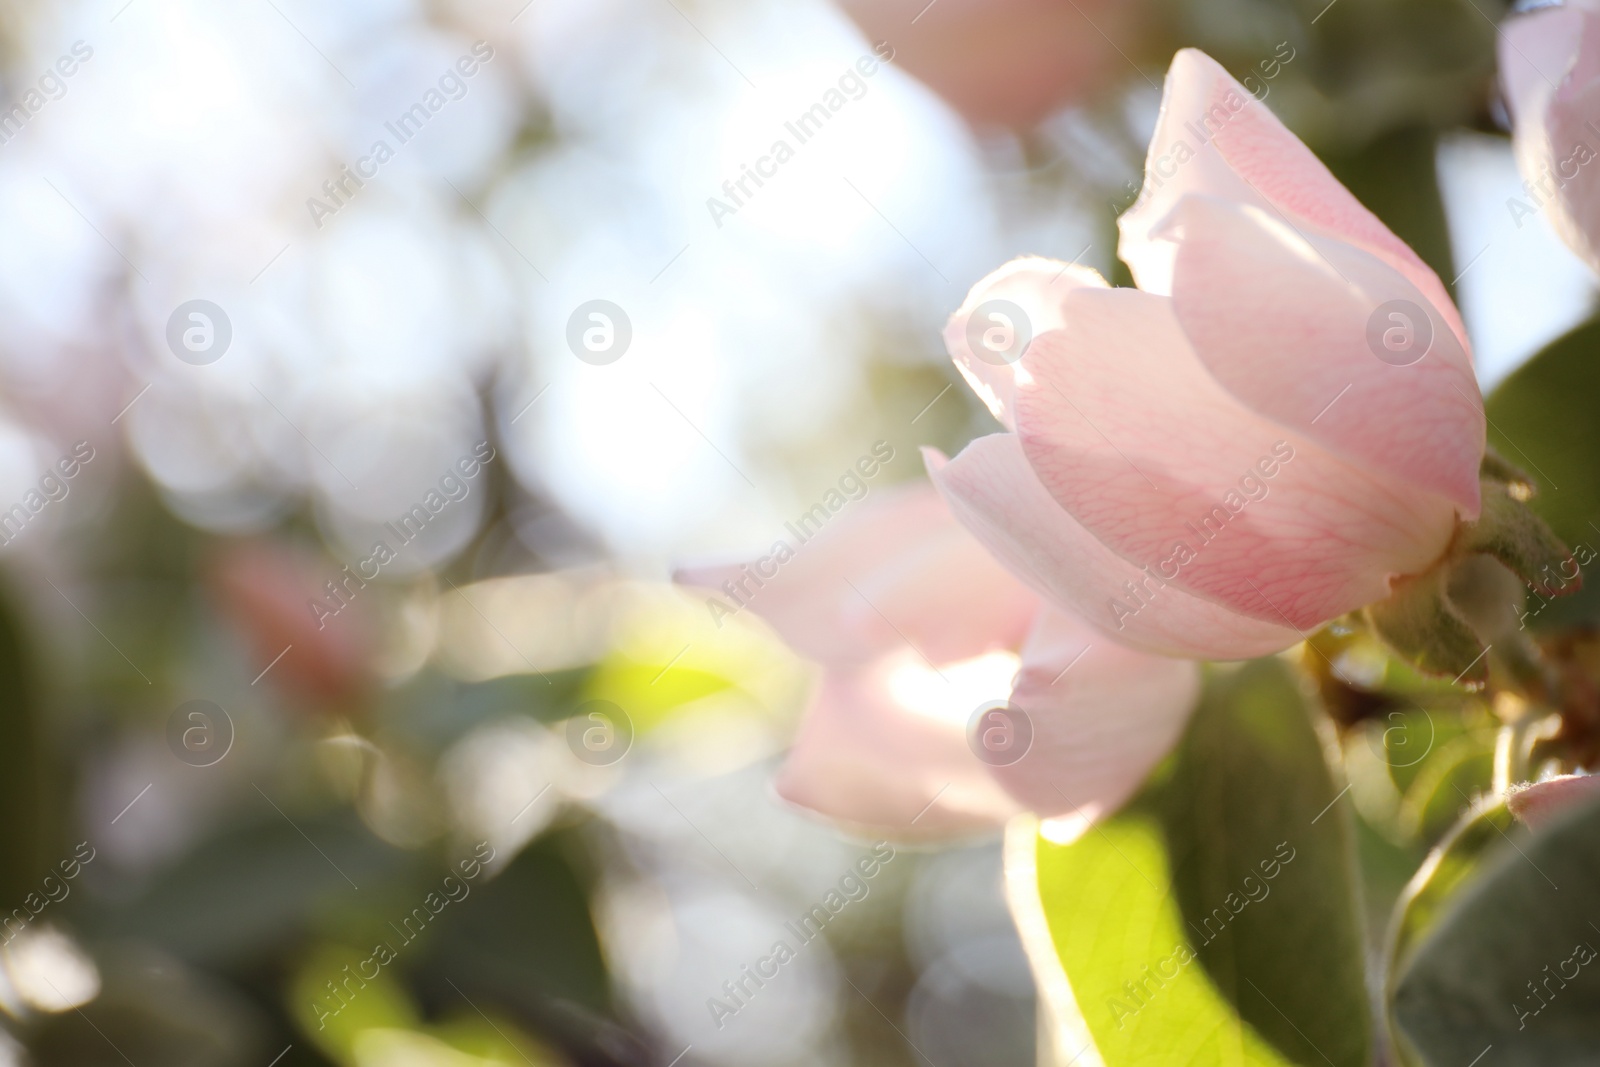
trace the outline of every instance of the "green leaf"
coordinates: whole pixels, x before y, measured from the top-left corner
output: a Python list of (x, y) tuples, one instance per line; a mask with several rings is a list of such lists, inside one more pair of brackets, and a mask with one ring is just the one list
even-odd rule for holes
[(1412, 949), (1436, 924), (1447, 903), (1477, 869), (1491, 850), (1508, 839), (1504, 836), (1512, 825), (1512, 816), (1501, 799), (1481, 801), (1463, 814), (1449, 833), (1431, 852), (1408, 884), (1397, 904), (1389, 932), (1389, 974), (1393, 976)]
[[(1437, 1067), (1469, 1064), (1492, 1046), (1495, 1067), (1557, 1067), (1594, 1063), (1600, 1043), (1600, 976), (1600, 929), (1594, 925), (1593, 888), (1600, 883), (1600, 805), (1585, 805), (1534, 836), (1515, 830), (1509, 847), (1491, 847), (1452, 876), (1453, 885), (1433, 885), (1445, 872), (1436, 872), (1403, 914), (1391, 1016), (1416, 1063)], [(1492, 809), (1479, 820), (1491, 822), (1494, 833), (1469, 823), (1463, 832), (1494, 844), (1504, 830), (1504, 809)], [(1464, 846), (1453, 842), (1453, 851), (1466, 853)]]
[(1055, 844), (1037, 835), (1010, 848), (1009, 875), (1042, 988), (1071, 990), (1054, 1005), (1071, 1054), (1090, 1038), (1107, 1067), (1183, 1064), (1359, 1066), (1371, 1062), (1371, 1037), (1363, 978), (1362, 937), (1348, 823), (1302, 694), (1282, 662), (1263, 659), (1234, 669), (1216, 669), (1182, 744), (1128, 807), (1070, 844)]
[[(1600, 546), (1600, 531), (1594, 523), (1600, 512), (1600, 421), (1593, 417), (1593, 398), (1600, 393), (1600, 320), (1591, 320), (1557, 339), (1493, 390), (1486, 399), (1490, 445), (1510, 462), (1524, 469), (1537, 481), (1540, 491), (1528, 504), (1585, 565), (1596, 557), (1593, 546)], [(1530, 602), (1529, 627), (1542, 628), (1600, 621), (1600, 582), (1590, 582), (1583, 592), (1547, 604)]]
[(1447, 567), (1436, 567), (1423, 575), (1397, 581), (1391, 596), (1364, 609), (1363, 614), (1370, 628), (1398, 655), (1423, 672), (1442, 677), (1452, 677), (1475, 688), (1486, 683), (1488, 669), (1484, 655), (1484, 647), (1472, 629), (1452, 605), (1446, 593)]
[(39, 880), (46, 874), (51, 859), (46, 854), (45, 756), (40, 731), (40, 710), (37, 688), (20, 625), (8, 596), (0, 596), (0, 895), (0, 910), (21, 906), (26, 896), (40, 892)]
[(100, 994), (77, 1011), (33, 1015), (17, 1028), (28, 1048), (25, 1062), (33, 1067), (112, 1067), (178, 1065), (185, 1067), (262, 1067), (293, 1038), (297, 1048), (273, 1067), (327, 1067), (323, 1058), (308, 1055), (292, 1032), (274, 1044), (275, 1037), (286, 1032), (273, 1027), (247, 989), (221, 976), (193, 969), (131, 941), (103, 944), (93, 953), (101, 981)]
[(355, 1046), (364, 1033), (373, 1030), (406, 1030), (418, 1024), (420, 1014), (394, 969), (379, 969), (374, 973), (362, 974), (362, 964), (370, 959), (371, 949), (329, 944), (320, 946), (292, 972), (285, 995), (286, 1007), (304, 1035), (324, 1053), (343, 1064), (355, 1065)]
[(461, 906), (449, 908), (436, 924), (418, 967), (511, 1006), (536, 1013), (553, 1001), (566, 1001), (590, 1012), (603, 1013), (610, 1008), (609, 980), (597, 933), (589, 911), (587, 887), (568, 853), (579, 847), (570, 835), (548, 834), (528, 845), (493, 879), (472, 889), (471, 895)]
[(1437, 840), (1450, 830), (1457, 820), (1467, 798), (1485, 791), (1492, 785), (1495, 748), (1495, 737), (1492, 732), (1479, 730), (1458, 735), (1440, 746), (1422, 765), (1421, 771), (1406, 790), (1398, 814), (1398, 829), (1409, 839)]
[(385, 897), (397, 894), (408, 907), (419, 859), (381, 841), (346, 811), (296, 817), (295, 825), (271, 809), (258, 820), (224, 827), (127, 898), (105, 901), (84, 898), (76, 919), (87, 934), (102, 940), (133, 936), (153, 943), (183, 960), (215, 968), (272, 958), (317, 922), (340, 917), (341, 911), (387, 916)]

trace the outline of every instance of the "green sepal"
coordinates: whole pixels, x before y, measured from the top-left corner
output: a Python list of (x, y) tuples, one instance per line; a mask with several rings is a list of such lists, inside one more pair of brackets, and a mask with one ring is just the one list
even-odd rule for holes
[(1484, 645), (1449, 600), (1446, 591), (1448, 567), (1437, 566), (1422, 575), (1396, 580), (1391, 597), (1366, 607), (1363, 614), (1369, 628), (1399, 656), (1424, 673), (1452, 678), (1475, 689), (1485, 685), (1488, 674)]
[[(1482, 505), (1479, 520), (1462, 525), (1457, 546), (1458, 554), (1482, 553), (1497, 559), (1543, 597), (1559, 596), (1577, 592), (1582, 586), (1581, 575), (1572, 552), (1555, 534), (1544, 520), (1525, 503), (1532, 495), (1532, 484), (1525, 480), (1503, 480), (1488, 473), (1490, 462), (1486, 457), (1484, 475), (1480, 477)], [(1572, 575), (1566, 577), (1562, 569), (1570, 565)]]
[(1529, 499), (1537, 493), (1537, 486), (1528, 474), (1508, 461), (1491, 447), (1487, 447), (1480, 466), (1480, 481), (1497, 481), (1510, 487), (1514, 496), (1518, 496), (1522, 499)]

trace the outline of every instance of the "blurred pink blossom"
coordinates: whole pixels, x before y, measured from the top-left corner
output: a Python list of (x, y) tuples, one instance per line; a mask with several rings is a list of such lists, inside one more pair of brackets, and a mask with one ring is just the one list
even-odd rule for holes
[[(1102, 638), (1079, 621), (1049, 607), (1007, 572), (955, 521), (934, 489), (925, 485), (879, 492), (824, 528), (758, 588), (748, 602), (796, 651), (820, 663), (823, 674), (776, 785), (784, 799), (861, 831), (905, 839), (957, 836), (988, 830), (1022, 809), (1087, 821), (1117, 808), (1174, 742), (1198, 693), (1198, 671), (1194, 663), (1137, 652)], [(684, 584), (718, 589), (745, 569), (733, 566), (689, 568), (676, 576)], [(1015, 752), (987, 750), (983, 712), (997, 708), (1011, 718), (998, 720)]]
[(1524, 196), (1510, 198), (1506, 206), (1519, 230), (1528, 217), (1545, 211), (1561, 238), (1592, 267), (1600, 271), (1600, 136), (1595, 122), (1600, 119), (1600, 4), (1590, 0), (1570, 0), (1567, 4), (1542, 8), (1507, 20), (1498, 41), (1503, 92), (1513, 121), (1516, 156), (1525, 181)]
[(1018, 127), (1031, 125), (1060, 107), (1087, 98), (1099, 87), (1137, 73), (1130, 56), (1138, 54), (1150, 5), (1134, 0), (1077, 0), (1076, 4), (1047, 0), (871, 0), (844, 0), (844, 9), (872, 42), (885, 41), (894, 47), (895, 63), (923, 82), (974, 123)]
[[(365, 606), (338, 619), (319, 620), (311, 605), (330, 597), (340, 575), (293, 549), (264, 539), (228, 544), (210, 560), (208, 582), (225, 618), (234, 626), (247, 649), (252, 666), (259, 666), (268, 680), (314, 710), (348, 713), (359, 709), (373, 685), (369, 661), (373, 637)], [(350, 585), (345, 585), (342, 594), (350, 595)]]

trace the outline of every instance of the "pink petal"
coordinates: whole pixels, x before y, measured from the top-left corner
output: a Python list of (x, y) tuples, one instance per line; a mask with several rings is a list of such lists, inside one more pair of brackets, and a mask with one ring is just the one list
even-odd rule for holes
[(1018, 386), (1017, 424), (1023, 448), (1044, 489), (1092, 534), (1118, 555), (1170, 580), (1171, 584), (1248, 616), (1304, 630), (1387, 595), (1389, 575), (1421, 572), (1443, 552), (1454, 530), (1455, 510), (1447, 500), (1351, 467), (1315, 444), (1248, 410), (1220, 387), (1194, 356), (1166, 298), (1131, 289), (1080, 290), (1067, 297), (1067, 326), (1035, 340), (1028, 361), (1032, 377)]
[[(1211, 197), (1190, 197), (1170, 214), (1166, 230), (1177, 247), (1172, 305), (1195, 353), (1220, 383), (1249, 408), (1305, 436), (1376, 475), (1388, 475), (1454, 501), (1465, 518), (1476, 518), (1479, 506), (1478, 470), (1485, 442), (1485, 417), (1470, 358), (1416, 288), (1383, 261), (1348, 244), (1296, 232), (1268, 212)], [(1421, 346), (1422, 330), (1431, 333), (1431, 347), (1389, 356), (1402, 366), (1378, 356), (1389, 328), (1412, 326), (1411, 343)]]
[(1421, 291), (1465, 349), (1466, 333), (1444, 287), (1430, 268), (1350, 193), (1282, 122), (1210, 57), (1192, 48), (1176, 53), (1164, 87), (1161, 115), (1147, 155), (1144, 186), (1136, 204), (1119, 219), (1121, 257), (1128, 263), (1141, 289), (1170, 294), (1174, 249), (1163, 245), (1156, 233), (1164, 218), (1186, 196), (1198, 194), (1259, 206), (1293, 226), (1350, 242), (1385, 261)]
[[(1011, 428), (1015, 369), (1026, 360), (1025, 340), (1062, 326), (1061, 299), (1075, 288), (1106, 288), (1107, 282), (1093, 269), (1037, 257), (1021, 257), (1007, 263), (978, 282), (944, 328), (945, 347), (968, 384), (1001, 423)], [(996, 302), (1010, 303), (1021, 311), (1021, 321), (1013, 321)], [(981, 309), (985, 313), (974, 322), (974, 314)], [(984, 344), (987, 336), (1000, 344)]]
[(1563, 811), (1587, 802), (1600, 795), (1600, 775), (1567, 775), (1556, 777), (1540, 782), (1514, 787), (1506, 794), (1507, 805), (1515, 816), (1531, 827), (1537, 829), (1558, 817)]
[(782, 542), (794, 555), (779, 564), (776, 550), (751, 565), (684, 568), (674, 576), (679, 583), (715, 590), (730, 613), (739, 602), (723, 588), (723, 581), (735, 581), (739, 598), (770, 623), (796, 652), (829, 666), (859, 666), (908, 645), (935, 663), (964, 659), (995, 648), (1014, 648), (1023, 638), (1038, 606), (1038, 598), (1000, 566), (952, 517), (937, 491), (927, 484), (876, 491), (860, 502), (848, 502), (818, 530), (788, 525)]
[(1519, 165), (1531, 190), (1511, 203), (1520, 226), (1524, 217), (1519, 211), (1543, 210), (1565, 242), (1594, 268), (1600, 271), (1600, 173), (1595, 160), (1600, 151), (1600, 65), (1600, 12), (1580, 7), (1548, 9), (1508, 20), (1500, 49), (1506, 93), (1515, 119), (1515, 144)]
[(1497, 50), (1501, 81), (1506, 102), (1512, 118), (1519, 127), (1525, 122), (1539, 122), (1545, 106), (1572, 69), (1587, 18), (1585, 12), (1573, 7), (1559, 6), (1541, 9), (1506, 19), (1501, 25)]
[(1034, 730), (1032, 748), (1019, 761), (992, 771), (1021, 803), (1044, 817), (1072, 817), (1080, 830), (1113, 813), (1137, 791), (1154, 767), (1177, 744), (1200, 692), (1200, 668), (1191, 661), (1153, 656), (1128, 649), (1106, 640), (1072, 617), (1046, 609), (1023, 651), (1023, 664), (1009, 703), (1027, 715)]
[(1015, 661), (1010, 656), (1000, 670), (988, 670), (989, 686), (947, 682), (907, 649), (890, 655), (859, 671), (827, 673), (776, 780), (777, 792), (787, 800), (831, 820), (898, 839), (940, 838), (981, 833), (994, 829), (1020, 810), (968, 748), (965, 722), (984, 700), (1004, 700)]
[[(1515, 140), (1519, 165), (1527, 181), (1553, 193), (1553, 199), (1520, 198), (1525, 207), (1543, 210), (1562, 240), (1593, 269), (1600, 272), (1600, 157), (1600, 134), (1596, 134), (1595, 118), (1600, 117), (1600, 82), (1593, 82), (1570, 98), (1551, 101), (1540, 133), (1529, 133), (1526, 124), (1519, 124)], [(1590, 18), (1589, 25), (1596, 25), (1600, 20)]]
[[(1225, 660), (1249, 658), (1278, 651), (1301, 639), (1294, 629), (1241, 615), (1170, 585), (1159, 589), (1141, 570), (1099, 542), (1056, 503), (1036, 477), (1015, 435), (1001, 433), (975, 439), (951, 461), (932, 449), (923, 450), (931, 478), (949, 502), (951, 510), (1000, 561), (1053, 604), (1077, 613), (1100, 633), (1124, 645), (1166, 655)], [(1126, 582), (1154, 591), (1143, 608), (1130, 598)]]

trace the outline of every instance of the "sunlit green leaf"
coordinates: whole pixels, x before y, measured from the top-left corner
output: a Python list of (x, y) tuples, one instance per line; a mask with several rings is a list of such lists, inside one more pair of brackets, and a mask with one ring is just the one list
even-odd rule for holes
[(1081, 1018), (1107, 1067), (1184, 1063), (1244, 1065), (1312, 1064), (1361, 1065), (1370, 1062), (1371, 1046), (1351, 834), (1304, 699), (1282, 663), (1270, 659), (1215, 673), (1180, 748), (1129, 807), (1069, 845), (1056, 845), (1040, 836), (1031, 855), (1053, 959), (1063, 970)]
[(1412, 948), (1437, 922), (1445, 906), (1492, 850), (1506, 840), (1505, 835), (1512, 825), (1512, 816), (1502, 801), (1491, 799), (1473, 806), (1460, 817), (1455, 827), (1432, 851), (1409, 883), (1397, 906), (1389, 933), (1391, 962), (1402, 964)]
[(1399, 830), (1409, 838), (1432, 841), (1453, 824), (1470, 798), (1485, 791), (1492, 783), (1495, 742), (1493, 733), (1481, 730), (1458, 735), (1438, 747), (1421, 765), (1421, 770), (1405, 793), (1399, 813)]

